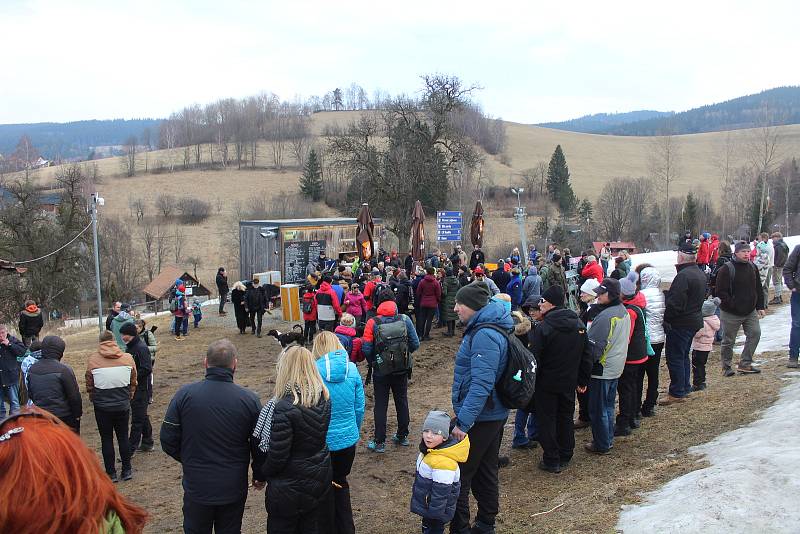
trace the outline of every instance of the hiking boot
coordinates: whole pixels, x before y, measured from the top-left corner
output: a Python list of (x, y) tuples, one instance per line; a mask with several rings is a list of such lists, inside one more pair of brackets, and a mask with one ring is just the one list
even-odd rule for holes
[(116, 471), (112, 472), (107, 474), (112, 482), (114, 483), (118, 483), (119, 482), (119, 478)]
[(637, 417), (631, 421), (630, 425), (631, 429), (636, 429), (640, 428), (641, 424), (641, 418)]
[(798, 362), (798, 358), (790, 358), (787, 364), (788, 369), (789, 368), (799, 368), (800, 364)]
[(607, 455), (611, 453), (609, 449), (604, 450), (596, 448), (593, 442), (584, 444), (584, 449), (588, 452), (593, 454), (602, 455)]
[(631, 427), (627, 426), (623, 427), (617, 426), (614, 429), (614, 436), (616, 437), (629, 436), (632, 432)]
[(370, 440), (367, 445), (367, 449), (373, 452), (378, 453), (385, 453), (385, 442), (377, 443), (373, 440)]
[(585, 421), (581, 419), (576, 419), (573, 423), (574, 430), (575, 429), (579, 429), (586, 428), (591, 426), (591, 422), (589, 421)]
[(740, 373), (747, 374), (757, 374), (761, 372), (761, 370), (751, 365), (741, 366), (743, 365), (738, 365), (736, 370)]
[(560, 467), (562, 471), (568, 467), (571, 463), (571, 457), (569, 458), (563, 459), (563, 457), (560, 461)]
[(123, 469), (121, 473), (121, 479), (124, 481), (128, 481), (132, 479), (132, 469), (128, 468), (129, 469)]
[(736, 375), (735, 371), (734, 371), (730, 368), (725, 368), (727, 369), (723, 369), (723, 376), (726, 377), (732, 377)]
[(512, 444), (511, 448), (517, 450), (535, 449), (538, 445), (537, 441), (533, 440), (530, 440), (525, 443)]
[(540, 470), (551, 473), (556, 474), (560, 473), (562, 471), (562, 467), (560, 464), (556, 465), (550, 465), (544, 462), (545, 461), (540, 461), (537, 466)]
[(702, 383), (695, 385), (692, 387), (692, 391), (696, 391), (694, 392), (701, 391), (707, 389), (707, 384), (705, 383)]
[(642, 417), (654, 417), (656, 414), (653, 407), (648, 407), (650, 408), (642, 408), (641, 413)]
[(667, 399), (659, 401), (658, 404), (661, 406), (668, 406), (672, 404), (680, 403), (685, 402), (686, 399), (681, 397), (676, 397), (669, 395), (668, 395)]
[(391, 437), (394, 444), (401, 446), (409, 446), (410, 444), (408, 439), (407, 436), (402, 437), (402, 438), (396, 434)]

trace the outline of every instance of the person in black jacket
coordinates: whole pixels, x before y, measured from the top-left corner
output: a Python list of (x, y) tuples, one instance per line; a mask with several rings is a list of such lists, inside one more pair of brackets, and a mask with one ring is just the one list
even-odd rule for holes
[(267, 302), (264, 291), (260, 284), (259, 278), (253, 278), (252, 283), (246, 290), (244, 297), (245, 309), (249, 315), (249, 321), (252, 329), (251, 334), (261, 337), (261, 331), (263, 316), (267, 307)]
[(258, 439), (254, 469), (256, 480), (267, 480), (266, 506), (268, 534), (287, 533), (315, 534), (326, 530), (324, 511), (332, 490), (332, 470), (326, 437), (331, 415), (331, 404), (328, 391), (323, 382), (311, 353), (303, 347), (293, 346), (278, 359), (274, 396), (260, 412), (254, 433)]
[(111, 310), (106, 319), (105, 324), (105, 330), (111, 330), (111, 324), (113, 320), (121, 311), (122, 303), (118, 301), (114, 302)]
[(0, 323), (0, 421), (5, 417), (5, 402), (9, 403), (9, 413), (13, 413), (19, 411), (20, 407), (19, 398), (19, 386), (20, 364), (19, 359), (25, 354), (26, 350), (25, 345), (20, 341), (14, 337), (9, 335), (7, 326)]
[(485, 263), (485, 256), (483, 252), (479, 246), (475, 246), (473, 251), (471, 254), (469, 264), (469, 268), (474, 271), (477, 266)]
[(575, 390), (585, 392), (590, 380), (592, 365), (592, 358), (585, 326), (574, 312), (564, 308), (564, 289), (555, 284), (543, 293), (539, 306), (544, 319), (533, 329), (532, 350), (538, 362), (534, 400), (539, 441), (543, 450), (543, 459), (538, 466), (542, 470), (555, 473), (561, 472), (571, 461), (575, 445), (573, 422), (575, 407)]
[(238, 329), (240, 334), (245, 334), (245, 331), (249, 324), (249, 320), (244, 299), (245, 299), (246, 287), (244, 283), (240, 281), (234, 282), (234, 284), (230, 293)]
[(792, 368), (796, 368), (800, 367), (798, 360), (800, 353), (800, 245), (796, 245), (790, 254), (782, 269), (783, 280), (790, 293), (790, 309), (791, 319), (789, 343), (789, 360), (787, 367)]
[(491, 277), (501, 292), (506, 292), (506, 289), (511, 279), (511, 276), (509, 272), (506, 272), (504, 267), (505, 263), (502, 259), (498, 261), (498, 268), (492, 273)]
[(40, 332), (44, 325), (41, 311), (33, 300), (26, 300), (25, 307), (20, 314), (19, 319), (19, 332), (26, 347), (30, 346), (32, 342), (37, 340)]
[(126, 346), (126, 352), (132, 356), (137, 370), (137, 387), (133, 398), (130, 403), (131, 413), (131, 427), (129, 437), (129, 447), (132, 455), (137, 451), (149, 452), (153, 450), (154, 443), (151, 424), (148, 413), (150, 390), (150, 376), (152, 372), (152, 362), (148, 346), (138, 335), (138, 331), (134, 323), (124, 323), (120, 329), (121, 337)]
[[(160, 440), (163, 451), (182, 464), (184, 497), (184, 531), (189, 532), (211, 532), (213, 527), (217, 533), (240, 531), (248, 489), (248, 468), (255, 445), (252, 433), (256, 423), (261, 405), (256, 394), (234, 383), (234, 375), (237, 364), (237, 350), (231, 341), (223, 339), (214, 342), (209, 346), (205, 360), (205, 380), (182, 386), (170, 402), (160, 432)], [(261, 488), (264, 484), (256, 479), (254, 471), (254, 486)]]
[(677, 273), (669, 289), (665, 295), (665, 310), (663, 324), (666, 335), (665, 346), (665, 355), (670, 378), (668, 397), (661, 405), (667, 405), (677, 402), (682, 402), (691, 391), (690, 377), (691, 367), (689, 356), (692, 340), (696, 332), (703, 327), (702, 305), (705, 299), (706, 285), (706, 276), (697, 266), (693, 245), (688, 242), (678, 253)]
[(218, 311), (220, 315), (226, 315), (224, 308), (229, 290), (227, 276), (226, 272), (224, 267), (219, 267), (215, 280), (219, 295), (219, 307)]
[(37, 407), (47, 410), (73, 429), (76, 433), (80, 435), (80, 421), (82, 414), (82, 401), (76, 378), (72, 369), (61, 362), (65, 349), (65, 342), (59, 336), (46, 336), (42, 341), (41, 349), (42, 353), (41, 359), (30, 367), (28, 374), (28, 390), (29, 398)]

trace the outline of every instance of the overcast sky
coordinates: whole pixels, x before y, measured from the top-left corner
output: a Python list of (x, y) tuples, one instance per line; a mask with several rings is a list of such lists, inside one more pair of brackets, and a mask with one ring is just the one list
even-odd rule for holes
[(421, 73), (444, 72), (484, 87), (475, 95), (489, 114), (528, 123), (567, 119), (590, 113), (651, 109), (680, 111), (782, 85), (800, 85), (798, 66), (800, 5), (796, 0), (778, 1), (605, 2), (373, 1), (140, 0), (135, 2), (82, 0), (0, 0), (0, 123), (166, 116), (185, 105), (270, 91), (285, 99), (315, 95), (357, 82), (371, 94), (376, 87), (394, 94), (417, 92)]

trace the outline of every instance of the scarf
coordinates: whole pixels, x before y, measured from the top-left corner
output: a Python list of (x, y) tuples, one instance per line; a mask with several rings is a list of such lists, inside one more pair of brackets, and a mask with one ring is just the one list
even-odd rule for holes
[[(252, 436), (259, 439), (258, 447), (264, 453), (268, 452), (271, 433), (272, 422), (275, 408), (278, 398), (273, 396), (261, 410), (255, 427), (253, 431)], [(284, 397), (292, 393), (292, 387), (287, 384), (284, 391)], [(294, 388), (299, 391), (300, 388)]]

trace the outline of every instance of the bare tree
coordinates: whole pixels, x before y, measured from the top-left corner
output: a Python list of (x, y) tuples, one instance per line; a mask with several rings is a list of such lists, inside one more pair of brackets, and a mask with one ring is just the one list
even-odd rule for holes
[(122, 161), (123, 170), (128, 177), (131, 177), (135, 175), (136, 167), (136, 162), (137, 140), (136, 136), (129, 136), (125, 142), (124, 148), (125, 152), (125, 157)]
[(729, 209), (727, 209), (731, 204), (735, 195), (734, 184), (735, 161), (738, 148), (735, 138), (728, 131), (721, 143), (717, 146), (714, 161), (719, 173), (722, 196), (721, 223), (721, 232), (723, 237), (727, 236), (727, 224), (729, 220)]
[(621, 240), (626, 235), (630, 228), (632, 215), (632, 206), (634, 201), (632, 193), (633, 180), (625, 178), (617, 178), (606, 184), (596, 204), (597, 220), (601, 226), (607, 239), (614, 240)]
[(139, 231), (145, 263), (145, 267), (149, 281), (152, 281), (155, 276), (156, 266), (156, 226), (152, 220), (145, 220), (140, 227)]
[(178, 126), (173, 119), (168, 119), (162, 123), (160, 132), (161, 142), (161, 146), (167, 149), (167, 156), (169, 159), (169, 171), (173, 173), (174, 167), (174, 160), (172, 152), (176, 145)]
[(160, 274), (162, 266), (167, 255), (168, 241), (167, 242), (168, 236), (165, 234), (164, 229), (158, 222), (155, 227), (156, 265), (156, 274)]
[(173, 229), (173, 250), (175, 254), (175, 263), (180, 265), (182, 253), (185, 242), (185, 234), (182, 227), (176, 225)]
[(539, 195), (542, 196), (544, 195), (546, 181), (549, 164), (549, 162), (544, 160), (539, 160), (535, 167), (535, 174), (538, 178), (539, 188)]
[(195, 279), (198, 279), (197, 272), (197, 267), (202, 263), (202, 259), (200, 257), (196, 256), (191, 256), (185, 259), (185, 261), (191, 265), (193, 270), (193, 275)]
[(768, 177), (778, 166), (780, 157), (778, 151), (780, 140), (779, 131), (775, 125), (775, 119), (768, 107), (763, 105), (759, 119), (759, 127), (753, 130), (753, 134), (749, 142), (748, 156), (754, 170), (761, 179), (758, 226), (754, 233), (762, 232), (763, 218), (767, 199)]
[[(655, 181), (657, 186), (664, 196), (665, 205), (669, 205), (671, 187), (679, 175), (679, 152), (677, 138), (671, 134), (669, 126), (663, 134), (654, 138), (650, 144), (649, 163), (651, 176)], [(663, 243), (671, 242), (671, 213), (667, 208), (665, 216)]]
[(133, 200), (131, 208), (134, 213), (136, 217), (137, 223), (138, 225), (144, 219), (145, 213), (145, 204), (142, 198), (140, 197)]
[(176, 198), (172, 195), (161, 193), (156, 197), (155, 204), (156, 207), (163, 216), (166, 219), (170, 217), (174, 211), (177, 203)]

